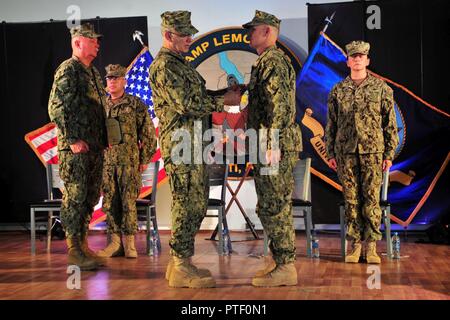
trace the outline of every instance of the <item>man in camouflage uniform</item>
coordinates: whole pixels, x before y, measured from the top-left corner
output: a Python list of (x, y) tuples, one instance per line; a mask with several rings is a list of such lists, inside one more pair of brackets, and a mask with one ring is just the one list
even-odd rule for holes
[(381, 210), (379, 204), (382, 172), (390, 169), (398, 141), (392, 89), (383, 81), (367, 72), (367, 67), (371, 61), (368, 57), (370, 44), (362, 41), (353, 41), (346, 46), (348, 58), (347, 64), (350, 69), (350, 75), (345, 79), (334, 86), (328, 97), (328, 122), (326, 128), (326, 140), (328, 159), (330, 168), (337, 171), (342, 186), (345, 203), (347, 230), (347, 238), (352, 241), (352, 250), (344, 260), (349, 263), (358, 263), (361, 254), (362, 240), (367, 242), (366, 258), (368, 263), (380, 263), (381, 259), (376, 252), (376, 242), (382, 238), (380, 230), (381, 218)]
[[(214, 95), (206, 90), (205, 81), (201, 76), (181, 54), (188, 52), (192, 39), (192, 35), (199, 31), (191, 24), (190, 16), (191, 12), (185, 11), (163, 12), (161, 27), (163, 39), (163, 46), (150, 67), (150, 81), (153, 92), (153, 98), (156, 114), (159, 118), (161, 151), (166, 171), (169, 176), (172, 195), (172, 233), (170, 244), (172, 257), (167, 268), (166, 277), (171, 287), (185, 287), (198, 288), (215, 286), (215, 282), (208, 270), (196, 268), (190, 260), (194, 253), (194, 239), (207, 210), (207, 202), (209, 191), (207, 171), (203, 164), (194, 164), (192, 151), (188, 156), (190, 161), (176, 161), (171, 156), (173, 147), (179, 144), (178, 140), (172, 141), (173, 134), (184, 131), (189, 133), (192, 140), (194, 136), (194, 122), (201, 120), (213, 112), (223, 112), (224, 104), (235, 105), (240, 102), (240, 92), (236, 90), (221, 94)], [(190, 149), (195, 151), (193, 142)]]
[[(127, 82), (125, 78), (126, 68), (119, 65), (107, 65), (106, 72), (107, 89), (110, 95), (107, 99), (105, 107), (109, 148), (105, 151), (103, 177), (103, 212), (107, 213), (108, 231), (110, 238), (110, 242), (106, 248), (97, 253), (100, 257), (125, 256), (129, 258), (137, 258), (134, 236), (138, 229), (136, 203), (142, 183), (140, 172), (144, 170), (156, 149), (155, 129), (147, 110), (147, 106), (137, 97), (125, 93), (125, 86)], [(125, 235), (125, 242), (122, 246), (121, 234)]]
[(92, 24), (84, 24), (70, 29), (73, 53), (72, 57), (61, 64), (56, 70), (52, 89), (50, 95), (48, 107), (50, 119), (57, 125), (58, 149), (60, 175), (64, 183), (64, 189), (61, 216), (67, 239), (68, 251), (68, 264), (77, 265), (83, 270), (89, 270), (96, 269), (102, 263), (88, 247), (87, 242), (88, 227), (94, 207), (99, 201), (102, 177), (103, 151), (106, 146), (106, 134), (104, 110), (105, 96), (100, 75), (91, 62), (96, 58), (99, 47), (98, 38), (102, 36), (94, 32)]
[[(262, 131), (266, 131), (269, 138), (266, 145), (260, 145), (266, 152), (267, 165), (278, 166), (278, 171), (271, 174), (264, 173), (264, 163), (258, 163), (254, 165), (255, 183), (258, 200), (256, 211), (267, 234), (270, 241), (270, 247), (274, 261), (263, 270), (258, 271), (252, 281), (253, 286), (272, 286), (297, 285), (297, 274), (295, 266), (295, 232), (293, 224), (291, 195), (294, 187), (293, 178), (293, 170), (302, 147), (301, 133), (300, 128), (295, 121), (296, 108), (295, 99), (295, 73), (290, 60), (276, 45), (281, 21), (272, 14), (256, 10), (255, 16), (251, 22), (242, 26), (249, 30), (250, 44), (257, 52), (259, 57), (252, 69), (250, 82), (248, 86), (249, 94), (249, 106), (248, 127), (259, 131), (259, 136)], [(278, 132), (279, 136), (278, 147), (275, 143), (273, 132)]]

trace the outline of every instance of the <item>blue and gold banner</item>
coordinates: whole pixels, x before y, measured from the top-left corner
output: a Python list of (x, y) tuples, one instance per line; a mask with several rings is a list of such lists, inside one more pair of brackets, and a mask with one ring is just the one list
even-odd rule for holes
[[(388, 198), (392, 208), (392, 219), (406, 228), (410, 223), (419, 224), (431, 224), (450, 209), (450, 179), (440, 179), (445, 172), (450, 158), (450, 115), (424, 101), (402, 86), (390, 80), (371, 72), (375, 76), (385, 80), (394, 91), (395, 109), (400, 143), (397, 149), (393, 166), (390, 173), (390, 182)], [(341, 190), (336, 173), (327, 167), (324, 134), (327, 118), (327, 97), (333, 86), (347, 76), (349, 72), (346, 62), (347, 58), (344, 51), (322, 32), (319, 38), (307, 59), (297, 79), (297, 121), (302, 124), (303, 143), (305, 151), (313, 158), (312, 165), (314, 174), (337, 189)]]

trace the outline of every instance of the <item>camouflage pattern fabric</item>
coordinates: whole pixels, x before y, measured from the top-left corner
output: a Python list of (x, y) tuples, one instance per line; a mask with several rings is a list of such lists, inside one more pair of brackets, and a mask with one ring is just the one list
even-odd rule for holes
[[(295, 233), (293, 225), (291, 196), (293, 188), (293, 169), (302, 147), (301, 133), (300, 128), (295, 121), (296, 106), (295, 101), (295, 72), (288, 57), (279, 49), (274, 46), (264, 51), (258, 59), (252, 69), (251, 79), (248, 87), (249, 91), (249, 110), (248, 127), (256, 130), (263, 129), (279, 129), (279, 144), (281, 151), (281, 158), (278, 173), (273, 175), (261, 175), (262, 164), (255, 164), (255, 183), (258, 200), (256, 211), (270, 240), (270, 245), (274, 260), (280, 265), (295, 261)], [(271, 149), (271, 142), (269, 138), (267, 149)]]
[(91, 151), (99, 151), (104, 149), (106, 145), (106, 135), (104, 107), (106, 102), (106, 98), (100, 74), (94, 66), (88, 67), (84, 66), (76, 57), (72, 57), (61, 64), (56, 70), (53, 84), (49, 100), (48, 108), (50, 120), (57, 125), (58, 145), (58, 150), (70, 150), (70, 145), (74, 143), (78, 140), (83, 140), (88, 144)]
[(393, 91), (384, 81), (368, 74), (367, 78), (358, 86), (348, 77), (334, 86), (328, 97), (328, 120), (326, 128), (326, 142), (328, 159), (336, 158), (336, 155), (354, 153), (364, 154), (373, 153), (383, 153), (383, 159), (392, 160), (398, 143), (396, 120), (394, 108)]
[(128, 69), (118, 64), (110, 64), (105, 67), (106, 75), (105, 77), (125, 77), (127, 70)]
[[(58, 145), (58, 153), (60, 165), (60, 174), (65, 186), (61, 211), (62, 223), (68, 236), (78, 236), (87, 229), (94, 207), (98, 202), (100, 195), (103, 156), (102, 152), (106, 145), (106, 138), (105, 117), (103, 107), (105, 99), (100, 73), (93, 67), (85, 67), (76, 57), (72, 57), (61, 64), (56, 71), (53, 85), (50, 95), (48, 107), (50, 119), (57, 125)], [(89, 145), (89, 152), (80, 154), (73, 154), (69, 146), (79, 140), (83, 140)]]
[[(275, 45), (265, 50), (257, 60), (252, 68), (251, 77), (248, 87), (249, 93), (249, 107), (248, 128), (252, 128), (256, 130), (265, 129), (269, 130), (274, 129), (279, 130), (279, 145), (282, 152), (298, 152), (302, 150), (302, 142), (300, 126), (295, 121), (296, 110), (295, 95), (295, 72), (288, 57), (279, 49)], [(269, 138), (267, 148), (271, 147), (270, 134), (268, 134)]]
[(172, 192), (171, 221), (172, 236), (169, 242), (171, 255), (181, 258), (187, 258), (194, 255), (194, 240), (207, 211), (207, 203), (209, 192), (208, 174), (204, 165), (195, 165), (191, 166), (175, 165), (170, 164), (165, 166), (167, 172), (169, 176), (170, 186)]
[(270, 241), (269, 244), (274, 260), (277, 264), (286, 264), (295, 261), (295, 234), (292, 211), (292, 194), (294, 187), (293, 170), (298, 159), (298, 153), (294, 152), (286, 152), (283, 155), (279, 164), (279, 169), (278, 174), (268, 175), (260, 175), (261, 165), (254, 165), (254, 178), (258, 201), (257, 203), (256, 212)]
[(368, 55), (370, 48), (370, 44), (366, 42), (362, 41), (353, 41), (351, 42), (345, 46), (347, 53), (348, 56), (351, 56), (355, 54), (360, 53), (358, 54)]
[(281, 20), (279, 19), (275, 16), (269, 13), (264, 12), (256, 9), (255, 13), (254, 18), (249, 22), (243, 25), (242, 26), (242, 27), (247, 29), (255, 26), (264, 24), (266, 25), (270, 25), (279, 29), (280, 27)]
[(154, 125), (147, 111), (147, 107), (139, 98), (126, 94), (118, 102), (112, 102), (111, 98), (108, 97), (105, 110), (107, 118), (114, 118), (119, 122), (122, 135), (120, 144), (112, 146), (105, 151), (105, 165), (126, 165), (131, 163), (136, 164), (148, 164), (156, 149), (156, 137)]
[[(159, 118), (161, 154), (164, 160), (165, 169), (170, 178), (170, 184), (173, 198), (172, 203), (172, 237), (170, 241), (171, 254), (180, 258), (187, 258), (193, 255), (194, 239), (196, 233), (206, 212), (206, 201), (209, 192), (208, 181), (203, 165), (194, 164), (192, 151), (190, 164), (175, 164), (171, 158), (171, 151), (180, 141), (171, 141), (172, 134), (180, 130), (186, 130), (194, 141), (194, 122), (200, 120), (205, 121), (204, 117), (215, 111), (222, 112), (224, 107), (224, 96), (209, 96), (205, 86), (205, 81), (197, 71), (180, 55), (165, 48), (161, 48), (150, 68), (150, 82), (153, 92), (153, 100), (156, 114)], [(195, 150), (193, 140), (190, 150)]]
[(72, 37), (82, 36), (88, 38), (97, 38), (104, 37), (100, 34), (96, 33), (94, 28), (92, 24), (90, 23), (86, 23), (78, 26), (76, 26), (70, 29), (71, 37), (74, 38)]
[(108, 233), (122, 234), (127, 235), (134, 235), (138, 230), (136, 203), (139, 193), (141, 185), (141, 176), (139, 170), (139, 166), (135, 164), (111, 166), (105, 166), (103, 172), (103, 211), (107, 216), (107, 225)]
[(328, 159), (336, 158), (338, 169), (338, 176), (343, 188), (347, 224), (348, 228), (347, 238), (358, 240), (381, 240), (381, 233), (379, 229), (381, 221), (381, 211), (379, 206), (380, 190), (382, 178), (382, 160), (392, 160), (398, 143), (397, 128), (394, 108), (393, 91), (385, 82), (369, 74), (367, 78), (358, 86), (348, 77), (334, 86), (328, 97), (328, 120), (325, 133)]
[(380, 197), (380, 191), (382, 180), (382, 153), (375, 153), (373, 154), (350, 154), (339, 156), (337, 159), (338, 168), (337, 172), (342, 185), (345, 204), (345, 209), (348, 240), (362, 241), (369, 240), (375, 241), (381, 240), (382, 236), (380, 229), (381, 220)]
[(58, 154), (60, 163), (59, 172), (61, 178), (64, 182), (64, 189), (61, 210), (61, 221), (67, 236), (81, 236), (82, 233), (87, 231), (95, 205), (99, 202), (102, 180), (103, 152), (95, 152), (79, 153), (75, 154), (70, 151), (60, 151)]
[[(171, 153), (172, 148), (178, 144), (178, 141), (171, 142), (172, 134), (178, 130), (186, 130), (190, 135), (193, 140), (194, 134), (194, 121), (201, 121), (206, 122), (206, 117), (213, 112), (222, 112), (224, 107), (224, 100), (223, 96), (209, 96), (205, 86), (205, 81), (199, 73), (180, 55), (162, 47), (150, 67), (150, 82), (153, 92), (153, 100), (156, 114), (159, 120), (161, 152), (165, 164), (172, 164)], [(194, 150), (194, 143), (192, 140), (191, 150)], [(190, 162), (194, 162), (193, 153)], [(202, 129), (207, 129), (204, 125)]]
[(105, 151), (103, 177), (103, 210), (107, 215), (108, 233), (122, 233), (126, 235), (134, 235), (138, 229), (136, 203), (141, 186), (141, 175), (139, 169), (139, 164), (148, 164), (156, 149), (156, 139), (154, 126), (145, 106), (139, 98), (126, 94), (118, 101), (112, 101), (110, 96), (107, 100), (106, 111), (107, 118), (114, 118), (119, 122), (122, 134), (121, 144), (111, 146)]
[(198, 33), (198, 29), (193, 26), (191, 22), (191, 12), (187, 11), (183, 11), (167, 11), (160, 15), (162, 19), (161, 27), (168, 29), (168, 30), (176, 32), (184, 36), (194, 35), (194, 34)]

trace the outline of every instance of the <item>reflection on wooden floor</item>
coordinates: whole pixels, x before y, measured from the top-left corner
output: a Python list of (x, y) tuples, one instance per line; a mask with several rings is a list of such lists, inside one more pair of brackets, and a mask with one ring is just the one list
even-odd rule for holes
[[(145, 233), (138, 233), (137, 247), (140, 254), (138, 259), (113, 258), (108, 261), (108, 266), (96, 272), (81, 272), (81, 290), (68, 290), (66, 284), (68, 276), (66, 263), (65, 242), (60, 240), (53, 240), (51, 254), (45, 253), (45, 242), (37, 240), (37, 256), (31, 257), (30, 252), (29, 235), (23, 232), (0, 232), (0, 299), (203, 299), (257, 299), (450, 299), (450, 247), (443, 245), (417, 244), (411, 239), (407, 242), (402, 242), (402, 259), (398, 261), (388, 261), (384, 255), (380, 266), (381, 276), (381, 289), (367, 289), (368, 265), (364, 263), (354, 265), (344, 264), (339, 256), (339, 237), (333, 234), (319, 234), (321, 259), (308, 259), (305, 254), (305, 238), (303, 233), (297, 234), (297, 259), (296, 264), (299, 277), (299, 285), (295, 287), (267, 288), (254, 288), (251, 284), (251, 278), (255, 271), (265, 266), (262, 254), (262, 240), (233, 242), (234, 253), (230, 256), (220, 257), (216, 254), (216, 242), (205, 240), (211, 232), (201, 232), (196, 237), (196, 254), (192, 260), (199, 267), (210, 269), (218, 284), (218, 288), (197, 290), (169, 288), (164, 277), (169, 252), (168, 243), (170, 232), (162, 231), (162, 240), (163, 250), (160, 256), (150, 257), (144, 255), (145, 245)], [(106, 241), (106, 235), (102, 232), (91, 232), (89, 239), (91, 248), (98, 250), (102, 248)], [(249, 237), (249, 233), (232, 232), (232, 239), (237, 240)], [(380, 241), (379, 252), (383, 252), (386, 246)]]

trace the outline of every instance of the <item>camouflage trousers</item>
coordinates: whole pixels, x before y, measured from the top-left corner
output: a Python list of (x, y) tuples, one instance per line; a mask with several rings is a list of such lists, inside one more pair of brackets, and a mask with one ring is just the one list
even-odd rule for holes
[(141, 184), (141, 177), (138, 166), (132, 163), (128, 165), (105, 165), (103, 172), (103, 211), (107, 216), (108, 233), (121, 233), (125, 235), (132, 235), (136, 234), (138, 230), (138, 226), (136, 204), (136, 200), (139, 195)]
[(261, 170), (264, 166), (260, 165), (254, 165), (254, 177), (258, 201), (257, 203), (256, 212), (270, 241), (269, 245), (274, 259), (277, 264), (285, 264), (295, 261), (295, 232), (293, 223), (292, 206), (292, 194), (294, 186), (293, 171), (295, 165), (298, 158), (298, 153), (286, 153), (282, 156), (277, 174), (267, 175), (262, 174)]
[(347, 229), (347, 239), (357, 241), (372, 240), (374, 241), (381, 240), (382, 236), (380, 229), (381, 219), (380, 198), (380, 194), (382, 179), (382, 153), (376, 153), (374, 154), (347, 154), (342, 156), (338, 156), (337, 161), (338, 166), (337, 171), (339, 179), (342, 185), (345, 204), (345, 210)]
[(70, 151), (60, 151), (58, 154), (60, 163), (59, 170), (60, 176), (64, 182), (64, 187), (61, 211), (61, 221), (67, 236), (82, 236), (88, 229), (89, 225), (95, 205), (99, 202), (102, 178), (103, 152), (91, 152), (74, 154)]
[(205, 165), (190, 165), (192, 166), (167, 164), (165, 168), (170, 180), (170, 186), (172, 194), (172, 201), (171, 214), (172, 228), (171, 238), (169, 242), (171, 255), (181, 258), (188, 258), (194, 255), (194, 246), (195, 236), (198, 231), (207, 211), (207, 202), (209, 195), (209, 184), (207, 171)]

